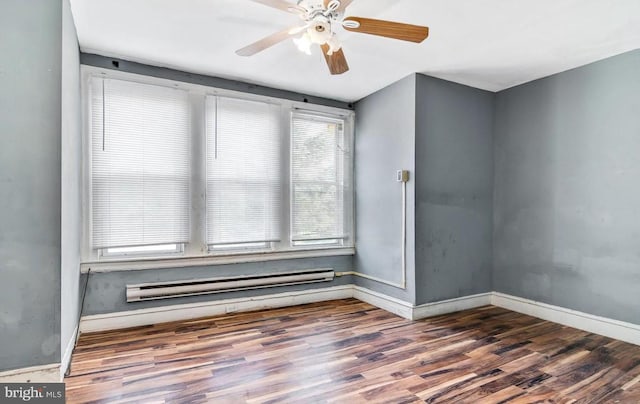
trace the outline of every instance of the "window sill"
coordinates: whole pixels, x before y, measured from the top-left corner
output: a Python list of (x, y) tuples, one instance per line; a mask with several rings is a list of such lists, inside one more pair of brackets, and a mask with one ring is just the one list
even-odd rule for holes
[(81, 273), (94, 272), (108, 272), (138, 270), (188, 267), (199, 266), (232, 264), (281, 260), (307, 258), (355, 255), (355, 247), (347, 247), (345, 248), (333, 248), (306, 250), (300, 250), (254, 253), (238, 253), (234, 254), (201, 256), (197, 257), (148, 258), (132, 259), (110, 259), (109, 261), (91, 262), (83, 262), (80, 266)]

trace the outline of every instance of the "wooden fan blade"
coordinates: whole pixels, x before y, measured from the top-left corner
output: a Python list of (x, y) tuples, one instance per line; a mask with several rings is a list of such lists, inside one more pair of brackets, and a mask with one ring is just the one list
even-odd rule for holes
[(251, 56), (259, 52), (272, 46), (285, 40), (291, 36), (295, 34), (298, 27), (292, 27), (279, 32), (277, 32), (266, 37), (247, 46), (236, 51), (239, 56)]
[[(354, 1), (352, 0), (340, 0), (340, 5), (337, 9), (336, 11), (339, 12), (343, 11)], [(332, 0), (324, 0), (324, 6), (325, 10), (327, 8), (329, 3)]]
[(257, 3), (284, 11), (296, 14), (301, 14), (306, 12), (306, 10), (299, 6), (295, 4), (290, 3), (283, 0), (251, 0)]
[(343, 52), (342, 49), (336, 51), (331, 55), (326, 54), (330, 48), (328, 44), (322, 44), (321, 48), (327, 64), (332, 75), (337, 75), (342, 74), (348, 71), (349, 67)]
[(419, 43), (425, 40), (428, 36), (429, 31), (428, 27), (394, 22), (384, 20), (380, 20), (358, 17), (346, 17), (343, 21), (354, 21), (360, 24), (358, 28), (343, 26), (346, 30), (396, 39), (401, 40)]

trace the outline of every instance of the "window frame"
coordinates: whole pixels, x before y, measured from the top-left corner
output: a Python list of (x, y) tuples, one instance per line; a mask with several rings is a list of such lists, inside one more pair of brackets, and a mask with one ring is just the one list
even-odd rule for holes
[[(193, 130), (189, 127), (193, 120), (191, 116), (192, 101), (187, 90), (170, 86), (156, 86), (152, 84), (136, 81), (95, 75), (87, 79), (87, 99), (88, 122), (86, 138), (90, 157), (88, 162), (91, 173), (89, 186), (92, 194), (89, 199), (90, 209), (95, 209), (95, 204), (93, 198), (93, 187), (98, 183), (104, 183), (109, 191), (118, 188), (111, 185), (115, 183), (125, 187), (130, 186), (132, 180), (144, 178), (143, 183), (145, 179), (150, 179), (152, 184), (157, 179), (168, 181), (181, 187), (186, 185), (186, 191), (175, 194), (182, 208), (180, 216), (181, 220), (180, 235), (163, 240), (158, 240), (154, 243), (143, 244), (143, 239), (139, 239), (135, 242), (128, 243), (121, 239), (117, 240), (115, 244), (103, 242), (94, 247), (99, 257), (137, 256), (172, 255), (180, 255), (189, 239), (190, 214), (192, 193), (189, 187), (193, 181), (191, 171), (192, 160), (190, 155), (193, 148), (191, 144)], [(186, 125), (178, 129), (185, 129), (175, 133), (180, 140), (180, 150), (187, 153), (174, 161), (178, 164), (174, 167), (169, 167), (169, 172), (162, 171), (158, 174), (157, 170), (165, 170), (167, 166), (159, 165), (153, 166), (151, 171), (142, 170), (136, 174), (131, 172), (136, 172), (141, 165), (138, 161), (132, 166), (119, 166), (111, 164), (113, 156), (108, 156), (113, 152), (109, 152), (111, 140), (107, 140), (107, 151), (106, 155), (101, 154), (102, 158), (98, 160), (98, 172), (103, 174), (94, 176), (93, 171), (96, 167), (93, 152), (104, 153), (105, 149), (105, 136), (108, 126), (105, 126), (105, 115), (107, 99), (105, 90), (107, 86), (120, 87), (120, 91), (113, 91), (114, 97), (122, 97), (126, 99), (131, 96), (139, 96), (140, 93), (130, 92), (131, 84), (135, 88), (142, 89), (142, 94), (150, 91), (153, 97), (151, 101), (152, 110), (156, 109), (158, 95), (153, 93), (159, 90), (172, 103), (177, 99), (182, 117), (186, 119), (181, 119)], [(99, 135), (96, 149), (96, 135), (91, 120), (96, 109), (101, 111), (98, 119), (103, 121), (98, 123), (102, 128), (102, 139)], [(143, 144), (145, 150), (148, 145), (134, 140), (134, 150), (143, 153), (141, 149), (135, 147)], [(118, 250), (123, 248), (132, 250), (127, 252), (108, 252), (112, 249)], [(127, 152), (125, 148), (115, 151), (114, 155), (122, 157), (121, 151), (124, 150), (126, 156)], [(169, 159), (173, 158), (171, 154), (179, 156), (179, 152), (174, 151), (164, 156)], [(159, 248), (170, 244), (176, 247), (169, 250)], [(148, 253), (154, 247), (159, 247), (156, 254)], [(117, 108), (128, 105), (125, 100), (125, 104), (114, 104)], [(100, 216), (94, 217), (93, 211), (90, 220), (93, 227), (93, 220)], [(116, 169), (104, 171), (105, 166)], [(101, 98), (97, 105), (90, 103)], [(172, 168), (180, 168), (181, 172), (175, 172)], [(97, 85), (98, 97), (93, 91)], [(90, 239), (95, 236), (93, 231), (89, 235)], [(157, 132), (160, 136), (168, 132)], [(102, 225), (103, 229), (111, 227)], [(139, 133), (135, 129), (132, 133)], [(164, 159), (156, 160), (165, 162)], [(136, 252), (135, 247), (140, 247)], [(179, 90), (179, 94), (173, 90)], [(159, 87), (150, 89), (148, 87)], [(115, 180), (108, 180), (115, 177)], [(141, 189), (144, 185), (139, 185)], [(165, 216), (156, 216), (160, 218)], [(157, 214), (157, 211), (152, 213)]]
[[(143, 258), (150, 257), (173, 256), (184, 253), (185, 243), (170, 243), (168, 244), (154, 244), (142, 246), (111, 247), (105, 248), (97, 248), (98, 255), (101, 259), (120, 258)], [(158, 248), (155, 252), (149, 251), (156, 247), (167, 247), (169, 246), (173, 246), (173, 248)], [(119, 251), (109, 251), (111, 250), (121, 250)]]
[[(324, 248), (332, 247), (336, 248), (349, 247), (354, 245), (355, 214), (354, 209), (354, 186), (353, 182), (354, 176), (354, 131), (351, 123), (345, 118), (330, 114), (313, 111), (308, 109), (295, 108), (290, 111), (289, 122), (289, 156), (288, 160), (290, 165), (289, 182), (289, 219), (290, 223), (288, 232), (290, 245), (295, 248)], [(293, 236), (294, 232), (294, 227), (293, 223), (294, 217), (293, 201), (294, 197), (293, 192), (294, 185), (293, 166), (293, 122), (296, 115), (314, 118), (319, 118), (318, 121), (334, 121), (334, 123), (340, 122), (343, 126), (343, 132), (344, 142), (347, 146), (350, 152), (349, 167), (343, 167), (343, 179), (346, 184), (343, 196), (344, 199), (343, 204), (344, 205), (342, 225), (343, 225), (342, 237), (309, 239), (302, 239), (294, 240)], [(346, 158), (340, 163), (344, 166)]]
[[(288, 148), (285, 142), (289, 128), (284, 126), (282, 117), (284, 109), (281, 103), (275, 102), (270, 98), (257, 99), (244, 97), (230, 96), (223, 93), (205, 94), (205, 110), (206, 108), (207, 98), (215, 97), (217, 107), (220, 98), (232, 99), (238, 101), (248, 101), (259, 102), (279, 108), (278, 114), (280, 123), (281, 133), (279, 133), (280, 161), (280, 171), (279, 176), (281, 188), (280, 193), (281, 202), (279, 215), (280, 217), (279, 240), (250, 241), (242, 243), (208, 243), (208, 236), (205, 232), (205, 238), (204, 242), (209, 254), (219, 254), (239, 252), (247, 253), (276, 251), (280, 250), (279, 246), (283, 244), (288, 233), (282, 233), (282, 222), (285, 218), (286, 208), (287, 201), (283, 199), (284, 192), (283, 188), (287, 188), (287, 182), (288, 178), (285, 174), (284, 166), (288, 164), (288, 160), (283, 157)], [(208, 168), (207, 163), (209, 156), (209, 152), (207, 148), (209, 144), (208, 132), (205, 126), (205, 152), (203, 155), (205, 162), (205, 190), (208, 191)], [(206, 232), (208, 221), (206, 207), (204, 219)], [(263, 243), (264, 247), (260, 248), (255, 245)], [(206, 126), (207, 120), (206, 112), (204, 118)], [(215, 114), (219, 114), (217, 108)], [(209, 193), (205, 191), (205, 196)], [(229, 245), (225, 249), (224, 245)]]
[[(113, 266), (122, 263), (145, 261), (161, 262), (172, 261), (177, 262), (192, 261), (204, 264), (220, 262), (230, 263), (279, 259), (336, 255), (351, 255), (355, 253), (354, 164), (354, 132), (355, 113), (351, 110), (319, 105), (177, 81), (85, 65), (81, 65), (82, 121), (83, 132), (82, 219), (81, 260), (83, 264), (102, 263)], [(92, 231), (91, 112), (90, 81), (94, 77), (129, 81), (188, 90), (191, 107), (191, 134), (190, 223), (190, 242), (182, 245), (174, 251), (165, 251), (155, 254), (142, 254), (128, 253), (112, 254), (93, 248), (91, 244)], [(267, 248), (211, 248), (206, 239), (206, 187), (207, 151), (205, 103), (207, 96), (229, 97), (280, 105), (281, 133), (281, 164), (282, 198), (280, 218), (281, 242), (267, 242)], [(350, 231), (345, 242), (340, 245), (295, 245), (292, 239), (291, 219), (292, 193), (291, 158), (292, 118), (295, 111), (344, 120), (344, 132), (351, 151), (350, 166), (344, 170), (349, 182), (345, 192), (348, 198), (344, 213)]]

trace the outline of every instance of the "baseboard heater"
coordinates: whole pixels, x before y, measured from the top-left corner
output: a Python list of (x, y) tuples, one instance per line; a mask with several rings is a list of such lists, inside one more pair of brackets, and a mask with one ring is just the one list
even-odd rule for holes
[(280, 286), (304, 284), (331, 281), (335, 278), (335, 270), (328, 268), (303, 270), (283, 273), (275, 273), (259, 275), (250, 275), (191, 280), (185, 281), (161, 282), (130, 285), (126, 285), (126, 296), (127, 302), (134, 302), (219, 293), (226, 292), (248, 290)]

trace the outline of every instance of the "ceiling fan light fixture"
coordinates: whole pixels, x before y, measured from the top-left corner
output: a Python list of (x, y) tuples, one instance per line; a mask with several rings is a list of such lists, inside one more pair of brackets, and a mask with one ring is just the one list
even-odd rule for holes
[(336, 35), (332, 35), (327, 41), (326, 44), (329, 48), (327, 52), (326, 52), (329, 56), (333, 55), (333, 53), (338, 51), (340, 50), (342, 46)]
[(297, 48), (302, 52), (308, 55), (311, 55), (311, 46), (313, 43), (307, 32), (305, 32), (298, 38), (293, 38), (293, 41)]
[(321, 22), (323, 23), (316, 23), (309, 28), (306, 32), (311, 42), (317, 44), (321, 44), (325, 43), (329, 40), (332, 35), (331, 28), (327, 23)]

